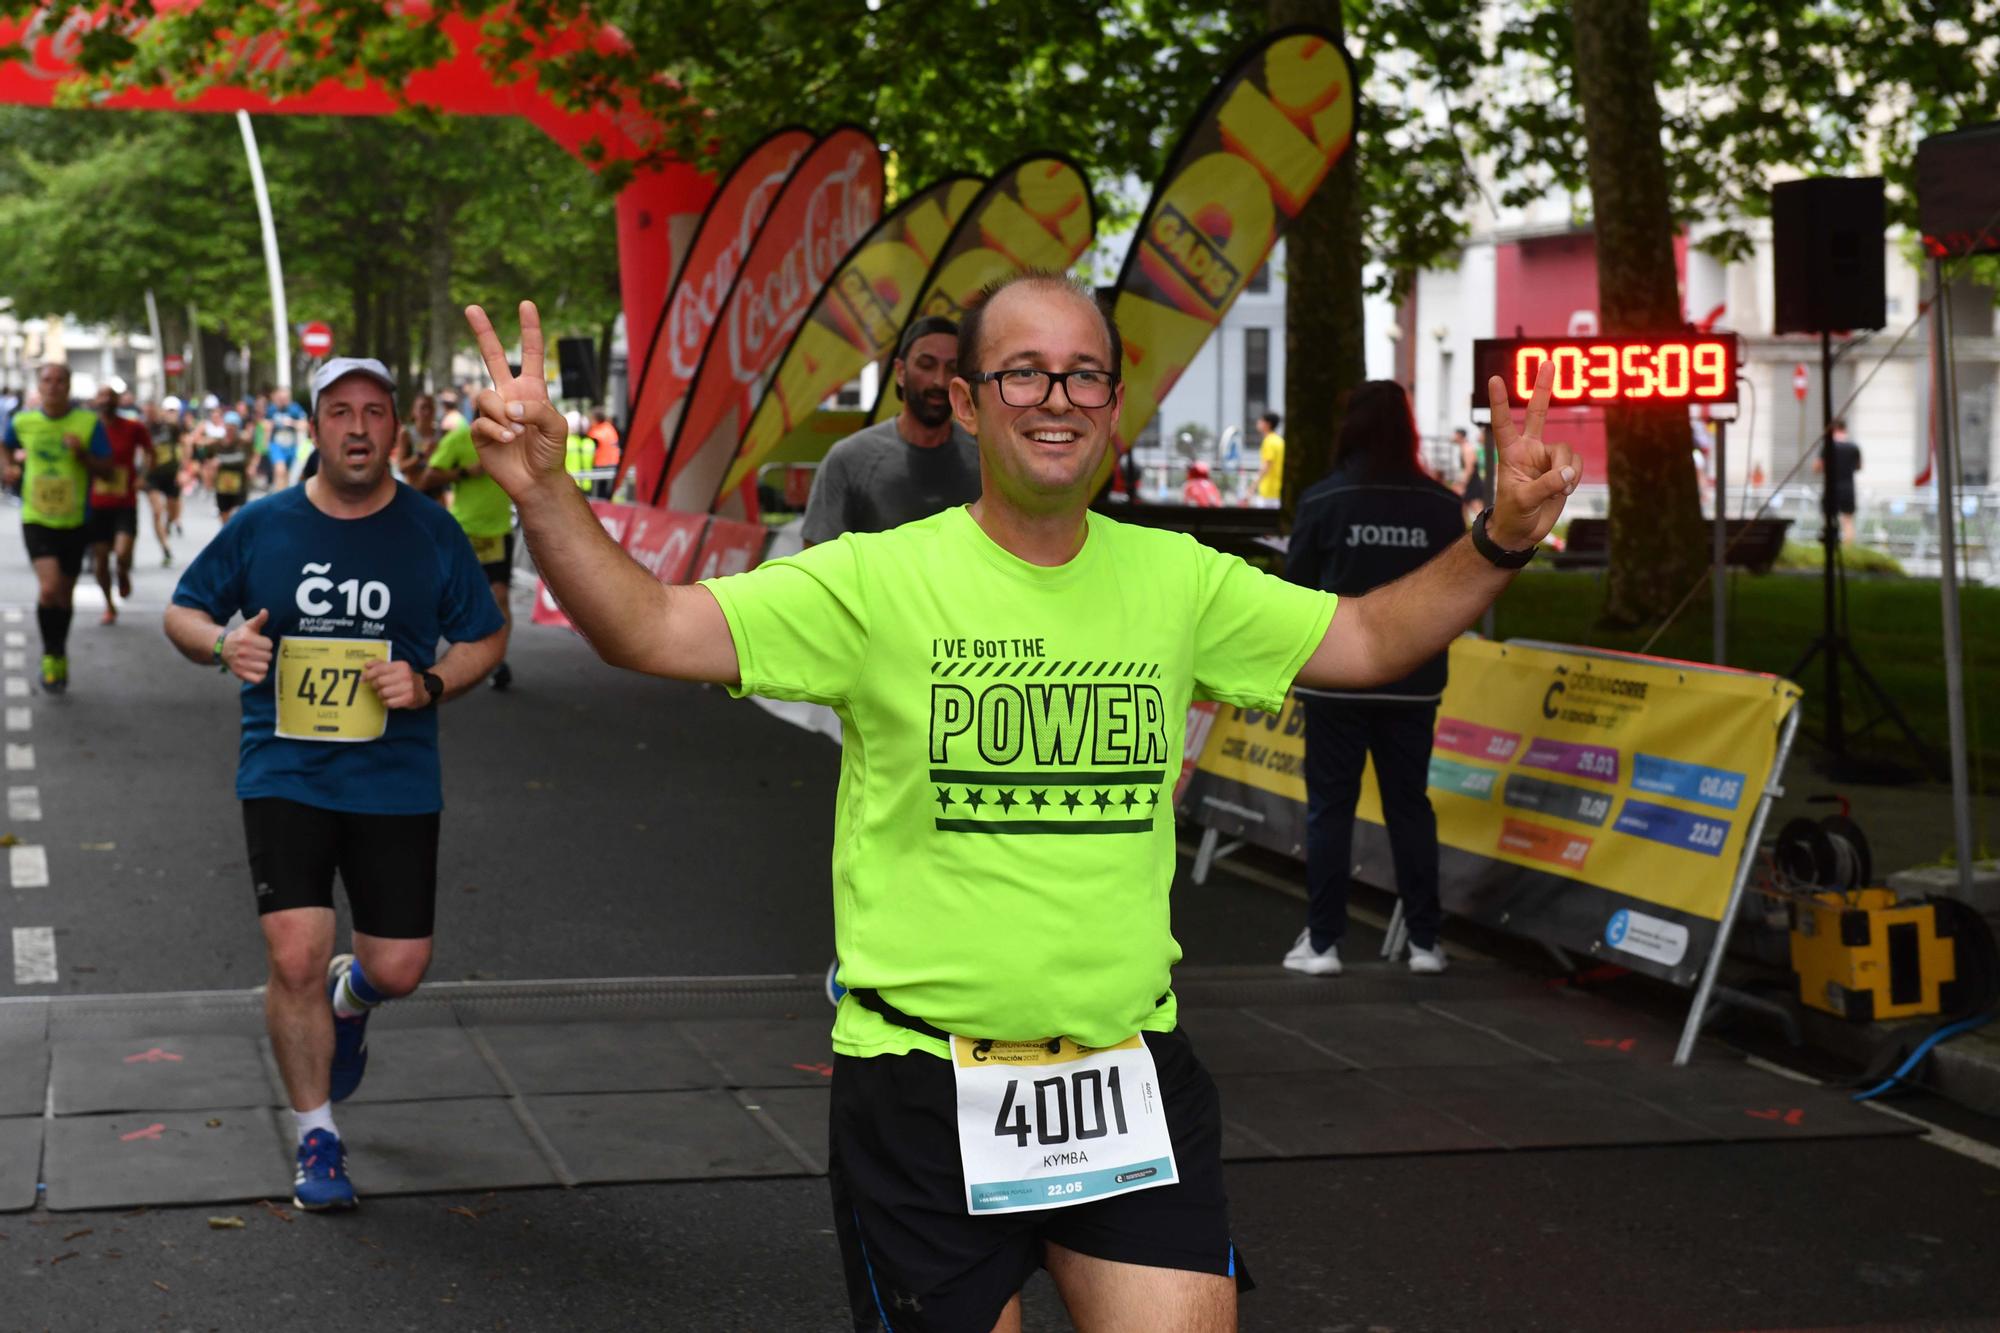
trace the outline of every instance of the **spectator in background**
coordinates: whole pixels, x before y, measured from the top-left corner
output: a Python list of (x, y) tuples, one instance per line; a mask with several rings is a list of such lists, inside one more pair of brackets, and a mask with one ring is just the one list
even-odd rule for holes
[[(597, 470), (617, 469), (622, 453), (619, 432), (605, 408), (599, 405), (592, 410), (590, 428), (584, 433), (595, 442), (593, 468)], [(610, 499), (613, 477), (598, 479), (594, 492), (599, 498)]]
[(588, 424), (582, 412), (572, 411), (566, 414), (568, 433), (566, 444), (566, 470), (575, 480), (579, 488), (588, 494), (592, 487), (592, 479), (587, 475), (593, 468), (596, 444), (587, 434)]
[(948, 391), (957, 370), (958, 324), (940, 315), (914, 320), (903, 337), (891, 367), (904, 404), (896, 418), (858, 431), (832, 445), (816, 474), (801, 534), (808, 545), (830, 541), (847, 532), (880, 532), (975, 500), (981, 492), (980, 467), (977, 442), (953, 422)]
[(428, 498), (443, 504), (449, 484), (428, 468), (429, 460), (443, 434), (437, 415), (437, 403), (432, 395), (425, 393), (417, 396), (412, 403), (410, 419), (400, 428), (390, 460), (398, 476)]
[(1267, 411), (1259, 416), (1256, 424), (1260, 439), (1259, 447), (1261, 466), (1255, 485), (1256, 502), (1261, 505), (1275, 505), (1282, 500), (1285, 440), (1278, 430), (1281, 419), (1279, 413)]
[(272, 489), (282, 490), (290, 485), (292, 468), (298, 457), (306, 415), (302, 407), (293, 400), (290, 389), (281, 385), (272, 391), (267, 418), (269, 423), (268, 454), (272, 469)]
[(1188, 464), (1182, 494), (1182, 503), (1195, 507), (1221, 507), (1223, 500), (1220, 491), (1210, 477), (1210, 466), (1203, 460), (1194, 460)]
[[(1839, 516), (1842, 545), (1852, 544), (1855, 540), (1857, 499), (1855, 477), (1862, 467), (1862, 453), (1859, 445), (1851, 439), (1843, 419), (1835, 418), (1830, 426), (1833, 462), (1833, 473), (1827, 484), (1831, 493), (1832, 507)], [(1812, 470), (1817, 474), (1825, 472), (1824, 454), (1815, 454)]]
[[(1313, 975), (1339, 975), (1338, 946), (1346, 928), (1354, 814), (1365, 762), (1372, 755), (1411, 946), (1409, 968), (1417, 974), (1441, 973), (1446, 962), (1439, 938), (1438, 849), (1435, 816), (1426, 791), (1437, 705), (1446, 682), (1448, 653), (1439, 653), (1405, 678), (1367, 689), (1335, 692), (1299, 689), (1306, 725), (1308, 922), (1283, 960), (1285, 968)], [(1416, 569), (1465, 534), (1459, 496), (1424, 472), (1413, 414), (1405, 390), (1394, 381), (1370, 381), (1350, 395), (1339, 435), (1333, 472), (1300, 497), (1285, 568), (1288, 581), (1346, 596), (1361, 594)]]
[(1490, 486), (1484, 474), (1484, 450), (1462, 426), (1452, 431), (1453, 443), (1458, 455), (1459, 474), (1454, 487), (1460, 498), (1463, 519), (1467, 524), (1490, 503)]

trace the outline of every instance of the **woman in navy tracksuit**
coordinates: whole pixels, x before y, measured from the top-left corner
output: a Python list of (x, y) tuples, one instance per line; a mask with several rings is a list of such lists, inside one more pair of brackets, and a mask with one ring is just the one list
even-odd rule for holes
[[(1306, 718), (1308, 811), (1307, 867), (1310, 896), (1307, 926), (1283, 961), (1286, 968), (1316, 975), (1339, 974), (1338, 943), (1345, 933), (1354, 813), (1365, 761), (1372, 754), (1412, 949), (1409, 966), (1414, 973), (1442, 971), (1436, 820), (1426, 792), (1436, 709), (1447, 679), (1447, 654), (1440, 653), (1400, 680), (1357, 692), (1300, 691)], [(1360, 594), (1412, 571), (1465, 533), (1460, 497), (1426, 473), (1418, 460), (1418, 438), (1406, 392), (1393, 381), (1370, 381), (1350, 395), (1331, 474), (1305, 492), (1298, 505), (1285, 571), (1289, 581), (1343, 595)]]

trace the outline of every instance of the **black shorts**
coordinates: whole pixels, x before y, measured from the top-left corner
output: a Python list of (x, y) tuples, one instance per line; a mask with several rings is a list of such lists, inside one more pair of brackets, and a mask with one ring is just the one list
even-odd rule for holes
[(1183, 1033), (1143, 1034), (1156, 1062), (1180, 1179), (1177, 1183), (1064, 1208), (980, 1216), (968, 1214), (957, 1131), (955, 1079), (949, 1062), (926, 1053), (860, 1058), (836, 1055), (832, 1086), (829, 1170), (836, 1224), (856, 1330), (891, 1328), (899, 1333), (990, 1328), (1042, 1261), (1044, 1241), (1109, 1261), (1233, 1276), (1245, 1290), (1250, 1284), (1230, 1238), (1222, 1174), (1220, 1097)]
[(113, 508), (92, 508), (86, 520), (85, 527), (90, 545), (111, 544), (117, 535), (136, 537), (137, 529), (137, 511), (135, 507)]
[[(482, 562), (481, 567), (489, 584), (511, 585), (511, 578), (516, 539), (514, 533), (510, 532), (501, 537), (503, 554), (498, 561)], [(482, 541), (489, 541), (494, 539), (473, 537), (468, 539), (473, 542), (476, 552)]]
[(245, 491), (239, 491), (231, 493), (218, 492), (215, 498), (218, 513), (225, 514), (230, 512), (246, 503), (249, 498)]
[(168, 496), (178, 496), (181, 491), (178, 464), (169, 464), (161, 467), (156, 467), (145, 474), (144, 483), (146, 489)]
[(58, 528), (23, 522), (22, 529), (24, 542), (31, 561), (46, 558), (55, 558), (62, 573), (73, 578), (81, 572), (89, 541), (88, 527)]
[(426, 939), (433, 935), (440, 814), (386, 815), (344, 813), (279, 798), (255, 798), (243, 801), (243, 816), (251, 875), (259, 914), (300, 907), (333, 907), (333, 882), (336, 869), (347, 895), (356, 932), (388, 938)]

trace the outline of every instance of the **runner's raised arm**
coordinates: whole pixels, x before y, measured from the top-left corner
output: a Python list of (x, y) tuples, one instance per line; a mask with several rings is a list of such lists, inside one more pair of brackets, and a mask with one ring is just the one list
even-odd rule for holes
[(543, 375), (543, 337), (535, 304), (521, 302), (521, 371), (515, 374), (484, 310), (473, 304), (465, 312), (494, 386), (477, 394), (473, 436), (486, 472), (513, 498), (537, 569), (570, 619), (602, 659), (613, 665), (660, 676), (733, 684), (739, 680), (737, 653), (726, 622), (712, 595), (700, 586), (663, 586), (608, 536), (564, 467), (568, 429), (549, 399)]

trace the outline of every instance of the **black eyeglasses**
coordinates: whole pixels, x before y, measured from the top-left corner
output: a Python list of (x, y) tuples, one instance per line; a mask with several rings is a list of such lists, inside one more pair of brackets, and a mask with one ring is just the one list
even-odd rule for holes
[(1120, 377), (1112, 372), (1096, 369), (1082, 369), (1065, 372), (1053, 372), (1032, 368), (1021, 367), (988, 372), (976, 372), (964, 376), (972, 384), (991, 382), (997, 385), (1001, 399), (1007, 405), (1018, 408), (1039, 407), (1047, 401), (1055, 385), (1060, 383), (1070, 404), (1079, 408), (1093, 409), (1108, 406)]

